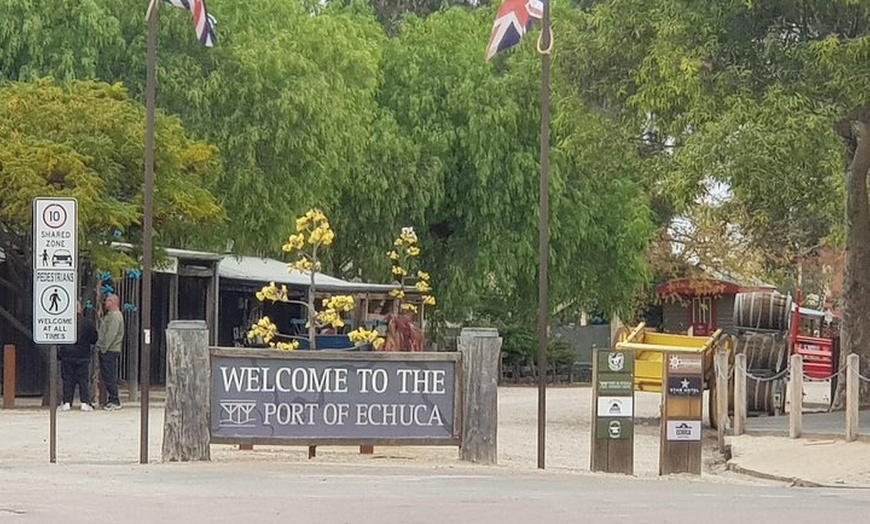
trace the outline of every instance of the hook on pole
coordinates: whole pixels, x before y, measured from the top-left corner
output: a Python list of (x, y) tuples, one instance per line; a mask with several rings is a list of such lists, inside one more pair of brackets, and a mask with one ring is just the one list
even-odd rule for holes
[(550, 54), (553, 48), (553, 36), (552, 25), (546, 29), (549, 34), (549, 38), (548, 47), (545, 49), (542, 48), (542, 43), (544, 31), (539, 34), (537, 42), (537, 51), (542, 55), (546, 54)]

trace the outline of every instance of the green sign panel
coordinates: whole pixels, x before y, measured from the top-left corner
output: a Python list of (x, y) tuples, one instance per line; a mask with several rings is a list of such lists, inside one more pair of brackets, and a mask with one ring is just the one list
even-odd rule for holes
[(598, 418), (596, 424), (596, 438), (602, 440), (622, 440), (631, 439), (633, 435), (633, 420), (630, 418)]
[(602, 351), (598, 351), (598, 370), (599, 374), (606, 373), (633, 373), (634, 369), (634, 352), (630, 351)]
[(633, 379), (631, 374), (625, 373), (620, 374), (608, 373), (600, 373), (597, 380), (598, 394), (602, 396), (617, 395), (628, 395), (632, 394), (633, 388)]

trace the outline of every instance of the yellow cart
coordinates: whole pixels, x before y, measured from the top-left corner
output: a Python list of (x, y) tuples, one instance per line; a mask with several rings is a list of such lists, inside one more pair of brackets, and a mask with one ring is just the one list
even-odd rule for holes
[(670, 352), (702, 353), (704, 361), (704, 379), (705, 389), (709, 389), (709, 406), (710, 420), (715, 422), (715, 380), (714, 359), (715, 351), (721, 347), (729, 352), (729, 363), (732, 359), (730, 337), (724, 336), (721, 329), (715, 331), (712, 335), (704, 337), (662, 333), (647, 330), (644, 322), (631, 330), (626, 329), (621, 332), (615, 347), (620, 350), (630, 350), (635, 352), (635, 389), (641, 391), (662, 392), (664, 353)]

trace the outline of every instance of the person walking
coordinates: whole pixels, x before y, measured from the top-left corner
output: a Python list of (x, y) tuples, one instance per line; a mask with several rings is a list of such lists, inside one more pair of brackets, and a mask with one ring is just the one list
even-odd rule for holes
[(108, 294), (105, 299), (105, 307), (107, 312), (103, 317), (99, 330), (98, 340), (96, 344), (99, 357), (101, 379), (106, 388), (108, 395), (108, 403), (102, 408), (110, 411), (121, 409), (117, 383), (118, 377), (118, 369), (125, 329), (123, 316), (119, 309), (120, 303), (119, 297), (114, 294)]
[(98, 341), (98, 332), (93, 322), (82, 314), (82, 308), (80, 300), (78, 303), (77, 338), (75, 345), (63, 348), (59, 353), (61, 364), (62, 387), (63, 395), (60, 411), (69, 411), (73, 403), (76, 385), (78, 388), (82, 411), (93, 411), (90, 396), (90, 365), (92, 354), (92, 345)]

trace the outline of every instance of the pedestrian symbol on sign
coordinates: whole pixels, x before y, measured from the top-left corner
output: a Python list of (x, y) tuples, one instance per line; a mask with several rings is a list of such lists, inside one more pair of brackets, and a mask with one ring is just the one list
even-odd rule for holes
[(40, 301), (44, 311), (51, 315), (60, 315), (68, 310), (70, 303), (70, 298), (66, 290), (59, 286), (50, 286), (43, 291)]

